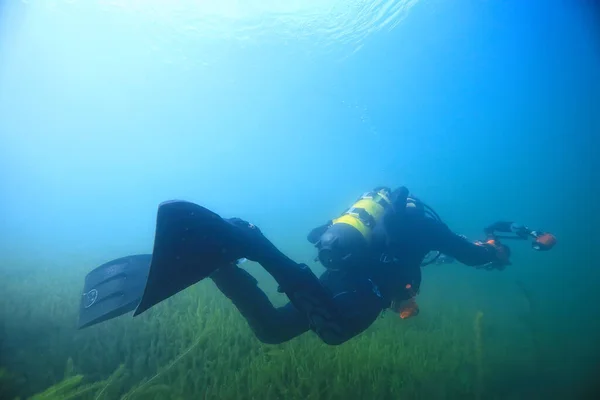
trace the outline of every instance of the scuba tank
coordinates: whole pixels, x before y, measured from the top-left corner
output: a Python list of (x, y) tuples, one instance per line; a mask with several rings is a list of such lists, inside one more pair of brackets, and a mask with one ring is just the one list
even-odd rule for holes
[(372, 241), (374, 228), (382, 223), (387, 212), (394, 209), (391, 190), (385, 186), (364, 194), (349, 208), (337, 218), (332, 220), (331, 224), (321, 236), (316, 245), (318, 252), (318, 259), (325, 268), (335, 270), (358, 267), (368, 258), (370, 246)]
[[(379, 227), (385, 226), (384, 232), (386, 236), (399, 234), (393, 231), (401, 227), (404, 212), (418, 213), (426, 217), (441, 221), (439, 215), (429, 206), (414, 196), (408, 196), (408, 189), (402, 187), (392, 192), (388, 187), (379, 187), (364, 194), (348, 209), (337, 218), (332, 220), (318, 239), (308, 240), (314, 243), (318, 250), (317, 260), (326, 268), (332, 270), (338, 270), (368, 265), (372, 259), (374, 230)], [(441, 254), (436, 251), (423, 265), (434, 263)]]

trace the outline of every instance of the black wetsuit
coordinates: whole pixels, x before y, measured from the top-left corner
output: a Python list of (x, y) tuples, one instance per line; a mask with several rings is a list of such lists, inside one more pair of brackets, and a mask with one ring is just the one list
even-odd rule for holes
[[(342, 330), (334, 335), (326, 337), (311, 325), (307, 316), (291, 303), (279, 308), (275, 308), (252, 276), (240, 267), (233, 265), (219, 269), (211, 277), (221, 291), (230, 299), (245, 318), (259, 340), (265, 343), (274, 344), (285, 342), (311, 329), (315, 330), (326, 343), (335, 345), (343, 343), (368, 328), (376, 319), (384, 309), (390, 307), (392, 300), (397, 300), (406, 284), (410, 283), (412, 287), (418, 289), (421, 278), (421, 262), (430, 251), (437, 251), (446, 254), (467, 265), (476, 266), (496, 261), (496, 253), (492, 247), (477, 245), (452, 232), (445, 224), (422, 214), (408, 212), (402, 222), (402, 226), (397, 230), (393, 240), (381, 240), (379, 247), (375, 246), (370, 264), (359, 270), (326, 271), (319, 278), (321, 285), (327, 289), (333, 305), (337, 310), (335, 318), (339, 320)], [(295, 273), (290, 266), (290, 274)]]

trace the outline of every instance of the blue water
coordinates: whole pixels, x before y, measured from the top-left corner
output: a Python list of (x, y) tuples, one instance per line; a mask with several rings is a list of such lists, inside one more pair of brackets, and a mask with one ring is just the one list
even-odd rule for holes
[(294, 257), (309, 259), (310, 245), (303, 240), (307, 231), (342, 211), (361, 193), (377, 185), (405, 186), (432, 205), (453, 230), (477, 239), (485, 225), (499, 219), (509, 219), (555, 233), (560, 243), (551, 253), (533, 253), (524, 243), (513, 247), (513, 263), (501, 279), (525, 281), (535, 287), (567, 340), (580, 343), (578, 360), (591, 371), (599, 362), (596, 288), (600, 280), (591, 245), (598, 222), (596, 157), (600, 118), (600, 19), (591, 2), (529, 1), (354, 0), (213, 2), (175, 1), (15, 1), (0, 5), (0, 251), (4, 259), (62, 268), (61, 260), (71, 257), (97, 262), (151, 249), (157, 204), (177, 197), (202, 204), (225, 216), (240, 216), (256, 224), (285, 251)]

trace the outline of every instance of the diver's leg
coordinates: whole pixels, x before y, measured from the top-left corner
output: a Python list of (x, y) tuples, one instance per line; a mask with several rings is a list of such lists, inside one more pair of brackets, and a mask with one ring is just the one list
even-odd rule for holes
[[(268, 344), (278, 344), (289, 340), (311, 329), (327, 344), (337, 345), (345, 342), (368, 328), (378, 316), (384, 307), (383, 302), (374, 285), (367, 279), (353, 277), (347, 274), (325, 272), (318, 281), (316, 277), (314, 284), (327, 291), (331, 302), (321, 302), (310, 297), (313, 292), (308, 291), (308, 304), (299, 304), (304, 307), (301, 311), (291, 302), (280, 308), (275, 308), (261, 289), (257, 285), (257, 281), (246, 271), (232, 264), (221, 268), (212, 274), (211, 278), (223, 294), (229, 298), (244, 317), (259, 340)], [(310, 288), (310, 284), (295, 291), (300, 293)]]
[(272, 344), (278, 344), (289, 340), (309, 330), (309, 320), (291, 304), (279, 308), (275, 308), (264, 293), (257, 285), (257, 280), (247, 272), (236, 265), (232, 264), (220, 268), (212, 274), (211, 278), (223, 294), (230, 299), (246, 320), (258, 339), (263, 343)]
[(305, 264), (292, 263), (272, 264), (260, 264), (270, 273), (274, 276), (280, 285), (280, 290), (286, 294), (290, 300), (290, 309), (296, 309), (309, 321), (310, 327), (325, 343), (332, 345), (339, 345), (354, 337), (369, 327), (386, 307), (385, 302), (375, 285), (367, 278), (363, 276), (353, 276), (344, 272), (334, 273), (327, 271), (319, 279)]
[(377, 290), (368, 279), (349, 279), (345, 274), (339, 275), (324, 274), (325, 279), (323, 283), (319, 280), (307, 265), (294, 262), (273, 245), (256, 226), (235, 217), (228, 221), (237, 228), (236, 243), (240, 250), (240, 255), (258, 263), (276, 280), (295, 308), (309, 320), (310, 327), (325, 343), (333, 345), (341, 344), (367, 328), (377, 317), (383, 308), (381, 296), (376, 295)]

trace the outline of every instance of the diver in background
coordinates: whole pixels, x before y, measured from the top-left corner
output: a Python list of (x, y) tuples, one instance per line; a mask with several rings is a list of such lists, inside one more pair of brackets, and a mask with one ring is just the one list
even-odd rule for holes
[[(371, 325), (384, 309), (392, 308), (404, 319), (419, 312), (415, 300), (421, 281), (421, 268), (424, 259), (432, 250), (452, 257), (464, 264), (489, 270), (502, 270), (509, 264), (510, 250), (494, 236), (494, 231), (512, 232), (512, 223), (498, 223), (486, 229), (486, 242), (471, 242), (451, 231), (433, 210), (409, 194), (404, 186), (394, 191), (381, 186), (358, 198), (357, 202), (339, 217), (316, 228), (308, 235), (308, 240), (316, 246), (319, 260), (326, 270), (318, 279), (307, 265), (293, 261), (275, 247), (256, 226), (238, 218), (225, 219), (205, 208), (191, 202), (173, 201), (163, 203), (159, 206), (153, 254), (124, 257), (104, 264), (87, 275), (80, 309), (80, 329), (134, 310), (134, 316), (209, 276), (223, 294), (227, 296), (244, 317), (260, 341), (272, 344), (285, 342), (312, 329), (326, 344), (339, 345), (359, 334)], [(238, 266), (238, 261), (244, 258), (257, 262), (279, 283), (279, 291), (287, 295), (290, 302), (283, 307), (275, 308), (249, 273)], [(548, 249), (555, 243), (554, 236), (529, 230), (529, 235), (545, 239)]]

